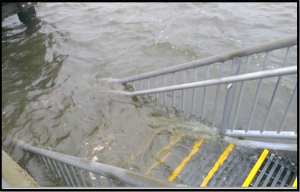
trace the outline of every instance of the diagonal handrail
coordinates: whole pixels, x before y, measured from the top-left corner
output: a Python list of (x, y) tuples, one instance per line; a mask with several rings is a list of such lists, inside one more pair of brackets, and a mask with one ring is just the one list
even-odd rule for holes
[(151, 89), (141, 91), (131, 92), (125, 92), (123, 93), (129, 96), (135, 96), (148, 94), (157, 93), (168, 91), (172, 91), (185, 89), (197, 87), (202, 87), (206, 86), (223, 84), (241, 81), (251, 80), (256, 79), (272, 77), (286, 75), (293, 74), (297, 73), (297, 66), (290, 66), (292, 67), (287, 67), (283, 68), (256, 72), (239, 75), (226, 77), (207, 80), (196, 82), (177, 85), (170, 86)]
[(181, 184), (171, 183), (171, 182), (159, 179), (145, 175), (131, 171), (117, 167), (109, 165), (96, 162), (90, 161), (80, 158), (51, 151), (35, 147), (21, 140), (17, 141), (17, 145), (26, 151), (32, 153), (37, 154), (50, 159), (60, 162), (64, 165), (66, 164), (91, 172), (125, 183), (133, 186), (142, 187), (189, 187)]
[(221, 62), (232, 59), (232, 58), (237, 57), (249, 56), (255, 54), (266, 52), (273, 50), (287, 47), (297, 45), (297, 36), (293, 36), (291, 37), (285, 38), (253, 46), (236, 50), (234, 51), (229, 52), (213, 56), (190, 62), (158, 70), (129, 77), (121, 79), (116, 80), (122, 84), (130, 82), (144, 79), (158, 76), (167, 74), (198, 67), (208, 65), (214, 63)]

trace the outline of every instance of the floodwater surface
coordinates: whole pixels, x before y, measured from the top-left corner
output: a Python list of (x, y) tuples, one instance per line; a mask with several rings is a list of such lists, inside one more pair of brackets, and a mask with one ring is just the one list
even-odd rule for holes
[[(181, 108), (181, 91), (176, 91), (176, 109), (171, 107), (172, 92), (167, 93), (167, 106), (163, 105), (163, 93), (159, 94), (159, 101), (154, 101), (155, 95), (140, 97), (129, 97), (119, 93), (127, 90), (122, 84), (111, 81), (152, 71), (267, 42), (297, 35), (297, 3), (40, 3), (35, 6), (38, 19), (27, 25), (21, 23), (16, 14), (2, 21), (2, 148), (35, 178), (41, 186), (58, 186), (57, 181), (43, 171), (42, 164), (30, 155), (16, 149), (12, 139), (21, 139), (35, 146), (74, 156), (121, 167), (145, 174), (152, 164), (145, 165), (147, 159), (169, 144), (176, 136), (181, 135), (182, 139), (177, 146), (179, 150), (172, 152), (179, 160), (169, 161), (169, 167), (176, 167), (180, 159), (188, 155), (195, 142), (203, 138), (208, 146), (212, 140), (211, 151), (219, 154), (226, 149), (229, 143), (222, 143), (217, 135), (205, 126), (211, 122), (215, 99), (216, 87), (208, 87), (204, 122), (200, 122), (203, 96), (203, 88), (198, 88), (195, 113), (195, 117), (190, 117), (192, 90), (186, 90), (186, 104), (184, 113), (177, 110)], [(297, 74), (283, 77), (266, 130), (277, 130), (297, 80)], [(278, 78), (270, 78), (264, 81), (251, 129), (259, 130), (263, 121)], [(236, 128), (245, 128), (256, 91), (258, 79), (245, 85), (244, 95)], [(286, 53), (285, 49), (272, 51), (267, 70), (281, 67)], [(287, 118), (284, 130), (294, 131), (297, 126), (297, 97)], [(265, 53), (253, 55), (249, 72), (260, 71), (265, 60)], [(220, 126), (226, 93), (224, 86), (221, 86), (220, 98), (216, 125)], [(173, 173), (170, 168), (148, 174), (156, 177), (166, 179)], [(294, 46), (288, 66), (296, 65), (298, 46)], [(215, 64), (210, 69), (210, 79), (218, 77), (220, 64)], [(204, 80), (206, 67), (198, 69), (198, 80)], [(225, 61), (224, 76), (229, 75), (231, 63)], [(187, 82), (193, 82), (193, 70), (187, 70)], [(180, 83), (183, 77), (180, 71), (176, 76), (176, 82)], [(172, 76), (167, 75), (167, 85), (172, 85)], [(243, 57), (241, 68), (243, 74), (246, 61)], [(257, 158), (258, 154), (250, 150), (249, 155)], [(178, 179), (177, 183), (192, 184), (187, 181)], [(135, 82), (135, 88), (139, 91), (139, 83)], [(239, 148), (241, 154), (248, 151)], [(142, 81), (143, 87), (147, 86), (146, 81)], [(240, 83), (235, 91), (238, 95)], [(150, 87), (155, 86), (152, 78)], [(161, 77), (159, 86), (163, 86)], [(241, 157), (241, 162), (247, 162)], [(198, 134), (192, 132), (196, 130)]]

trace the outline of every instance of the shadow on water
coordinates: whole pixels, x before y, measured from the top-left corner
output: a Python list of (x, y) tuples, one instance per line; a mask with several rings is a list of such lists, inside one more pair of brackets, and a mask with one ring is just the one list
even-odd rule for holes
[(25, 24), (26, 26), (25, 34), (26, 36), (30, 36), (34, 33), (38, 31), (40, 28), (41, 30), (41, 25), (39, 25), (41, 22), (41, 20), (37, 18), (35, 19), (34, 20), (30, 22)]

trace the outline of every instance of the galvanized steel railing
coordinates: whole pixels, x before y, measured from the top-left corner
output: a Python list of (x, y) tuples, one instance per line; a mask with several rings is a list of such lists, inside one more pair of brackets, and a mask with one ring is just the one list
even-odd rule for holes
[[(22, 149), (28, 152), (33, 153), (37, 155), (42, 159), (46, 166), (52, 170), (56, 175), (58, 179), (63, 178), (66, 186), (79, 187), (96, 187), (93, 181), (91, 174), (95, 174), (95, 179), (96, 177), (98, 187), (103, 187), (102, 179), (101, 179), (100, 175), (105, 177), (107, 181), (109, 187), (125, 187), (125, 184), (132, 186), (141, 187), (188, 187), (188, 186), (180, 184), (171, 183), (171, 182), (155, 178), (131, 171), (113, 166), (95, 162), (51, 151), (35, 147), (20, 140), (17, 143)], [(88, 185), (85, 178), (83, 175), (83, 171), (84, 171), (88, 181)], [(113, 179), (120, 183), (114, 186)]]
[[(195, 114), (195, 101), (196, 87), (204, 87), (204, 92), (202, 108), (201, 120), (204, 120), (207, 86), (217, 85), (217, 90), (212, 121), (212, 126), (215, 127), (216, 112), (217, 110), (219, 97), (220, 85), (227, 83), (226, 87), (227, 91), (226, 99), (224, 107), (220, 132), (223, 135), (245, 137), (281, 138), (284, 139), (297, 139), (297, 131), (282, 131), (284, 125), (289, 111), (296, 96), (297, 90), (297, 82), (289, 103), (287, 107), (280, 125), (277, 131), (265, 131), (266, 125), (268, 121), (283, 75), (296, 74), (297, 72), (297, 66), (286, 67), (290, 57), (293, 46), (297, 44), (297, 36), (287, 38), (275, 41), (230, 52), (179, 65), (139, 75), (118, 80), (118, 82), (123, 84), (131, 82), (135, 88), (135, 81), (140, 81), (140, 91), (130, 92), (126, 92), (125, 95), (134, 96), (155, 93), (155, 99), (158, 99), (158, 92), (164, 92), (164, 102), (166, 105), (166, 91), (173, 91), (172, 100), (172, 106), (175, 107), (175, 90), (182, 90), (182, 94), (181, 111), (184, 111), (185, 97), (185, 89), (193, 88), (191, 116)], [(258, 100), (264, 78), (278, 76), (277, 83), (270, 102), (267, 113), (260, 131), (250, 130), (250, 126), (253, 120), (254, 113)], [(235, 130), (238, 114), (244, 89), (245, 81), (254, 79), (260, 79), (256, 92), (249, 118), (247, 126), (245, 130)], [(271, 70), (266, 70), (269, 61), (271, 50), (280, 49), (282, 48), (288, 48), (282, 67), (282, 68)], [(248, 73), (252, 54), (267, 52), (265, 61), (261, 72)], [(242, 82), (234, 116), (232, 127), (229, 127), (229, 121), (236, 85), (240, 80)], [(209, 80), (209, 73), (210, 65), (215, 64), (221, 61), (221, 65), (219, 73), (219, 78)], [(232, 64), (230, 76), (222, 78), (224, 65), (224, 62), (232, 59)], [(197, 68), (207, 65), (205, 80), (197, 82)], [(194, 69), (194, 83), (185, 83), (186, 75), (185, 71), (188, 69)], [(175, 72), (179, 71), (183, 71), (183, 77), (182, 84), (178, 85), (175, 85)], [(240, 70), (241, 60), (245, 55), (247, 58), (244, 74), (238, 75)], [(172, 73), (173, 85), (166, 87), (166, 74), (169, 74)], [(163, 87), (157, 88), (157, 77), (163, 75)], [(152, 76), (155, 78), (155, 88), (150, 90), (149, 80)], [(147, 90), (143, 90), (142, 85), (142, 80), (147, 79)]]

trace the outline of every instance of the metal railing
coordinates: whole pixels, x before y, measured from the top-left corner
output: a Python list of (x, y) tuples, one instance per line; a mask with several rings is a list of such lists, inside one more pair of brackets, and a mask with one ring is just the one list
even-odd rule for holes
[[(140, 187), (169, 187), (173, 188), (178, 187), (189, 187), (185, 185), (178, 184), (163, 180), (155, 178), (145, 175), (124, 169), (109, 165), (96, 162), (90, 161), (80, 158), (59, 153), (35, 147), (21, 140), (17, 141), (17, 145), (26, 151), (37, 155), (40, 157), (47, 167), (51, 169), (58, 179), (63, 178), (66, 186), (78, 187), (103, 187), (102, 179), (106, 179), (108, 186), (109, 187), (125, 187), (126, 184), (131, 186)], [(93, 182), (92, 174), (95, 174), (95, 178), (98, 186)], [(86, 180), (83, 174), (85, 171)], [(117, 181), (115, 182), (115, 186), (113, 180)], [(101, 176), (106, 178), (101, 178)], [(118, 185), (116, 184), (118, 181)]]
[[(196, 87), (204, 87), (202, 110), (201, 119), (203, 122), (205, 115), (205, 109), (207, 86), (217, 85), (217, 90), (212, 121), (212, 126), (215, 127), (215, 122), (221, 84), (226, 84), (227, 93), (223, 111), (220, 131), (221, 135), (244, 137), (291, 139), (297, 139), (297, 131), (283, 131), (283, 127), (287, 118), (287, 115), (292, 105), (297, 93), (297, 82), (290, 100), (277, 131), (265, 131), (278, 90), (281, 84), (282, 75), (297, 74), (297, 66), (286, 67), (288, 62), (294, 45), (297, 45), (297, 36), (287, 38), (250, 47), (226, 53), (171, 67), (118, 80), (121, 84), (132, 83), (135, 88), (135, 81), (140, 81), (140, 91), (129, 92), (125, 92), (126, 95), (131, 96), (135, 96), (155, 93), (155, 99), (158, 99), (158, 93), (164, 92), (164, 104), (166, 104), (166, 91), (172, 91), (172, 106), (175, 107), (175, 90), (182, 90), (182, 94), (181, 111), (184, 111), (185, 97), (185, 90), (189, 88), (193, 88), (191, 115), (195, 115), (195, 101)], [(256, 108), (262, 85), (264, 78), (273, 77), (278, 77), (276, 86), (269, 104), (266, 116), (260, 130), (250, 130), (250, 126), (252, 122), (255, 109)], [(253, 80), (255, 79), (259, 79), (258, 85), (248, 121), (247, 126), (244, 130), (235, 130), (235, 128), (245, 85), (245, 81)], [(270, 57), (271, 51), (283, 48), (287, 48), (286, 56), (283, 62), (282, 68), (271, 70), (266, 70)], [(266, 52), (266, 57), (263, 66), (262, 71), (250, 73), (248, 73), (252, 54)], [(232, 126), (229, 128), (229, 122), (236, 86), (236, 82), (241, 82), (241, 86), (233, 120)], [(209, 79), (209, 73), (210, 65), (221, 62), (219, 74), (219, 78), (213, 79)], [(224, 62), (228, 60), (232, 60), (230, 76), (222, 78), (224, 66)], [(206, 73), (204, 81), (197, 81), (197, 68), (206, 65)], [(194, 68), (194, 83), (185, 83), (186, 75), (186, 70)], [(175, 72), (178, 72), (183, 70), (183, 77), (182, 84), (175, 85)], [(247, 56), (244, 74), (238, 76), (240, 69), (241, 61), (243, 56)], [(173, 86), (166, 86), (166, 75), (172, 73)], [(157, 77), (163, 75), (163, 87), (157, 88)], [(155, 88), (151, 89), (150, 90), (149, 79), (149, 78), (155, 77)], [(147, 79), (147, 90), (142, 90), (142, 80)]]

